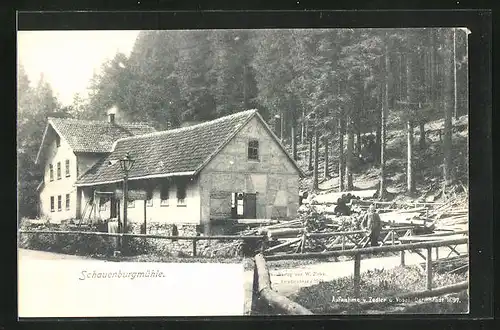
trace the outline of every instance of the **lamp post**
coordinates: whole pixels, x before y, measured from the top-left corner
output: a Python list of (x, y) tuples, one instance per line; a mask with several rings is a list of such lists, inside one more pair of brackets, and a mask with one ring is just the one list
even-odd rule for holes
[(120, 159), (120, 166), (123, 172), (124, 172), (123, 189), (123, 230), (121, 230), (125, 233), (127, 229), (127, 219), (128, 197), (128, 175), (135, 161), (135, 160), (131, 158), (128, 152), (127, 152), (124, 158)]

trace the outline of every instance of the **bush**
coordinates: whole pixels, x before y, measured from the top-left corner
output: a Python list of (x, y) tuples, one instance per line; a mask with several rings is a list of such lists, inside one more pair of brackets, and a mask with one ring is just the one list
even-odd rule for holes
[(29, 249), (70, 254), (90, 256), (105, 255), (112, 255), (115, 248), (115, 238), (109, 237), (84, 235), (78, 234), (57, 234), (49, 233), (45, 234), (42, 229), (39, 233), (28, 233), (20, 235), (19, 247)]
[(23, 220), (21, 223), (21, 229), (28, 230), (36, 230), (38, 233), (23, 233), (19, 235), (19, 247), (28, 249), (89, 256), (106, 255), (112, 255), (116, 245), (116, 238), (104, 236), (62, 233), (44, 233), (44, 231), (72, 231), (95, 232), (102, 231), (104, 224), (100, 223), (91, 225), (85, 224), (80, 226), (71, 224), (69, 221), (62, 224), (55, 224), (47, 222), (33, 221)]

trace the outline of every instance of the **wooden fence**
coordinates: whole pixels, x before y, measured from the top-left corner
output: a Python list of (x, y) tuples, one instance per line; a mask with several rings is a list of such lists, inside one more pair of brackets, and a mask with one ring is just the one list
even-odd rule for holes
[[(302, 253), (306, 252), (306, 242), (311, 239), (334, 237), (336, 238), (326, 246), (325, 244), (325, 250), (339, 250), (363, 248), (367, 246), (370, 242), (368, 233), (364, 230), (357, 230), (353, 231), (331, 232), (307, 233), (303, 231), (301, 236), (284, 243), (271, 247), (264, 251), (265, 254), (273, 253), (283, 248), (299, 243), (295, 253)], [(393, 245), (400, 244), (399, 238), (412, 236), (415, 226), (401, 226), (399, 227), (382, 228), (381, 234), (383, 238), (379, 243), (379, 245)]]
[(354, 288), (354, 296), (359, 297), (361, 255), (386, 252), (401, 252), (401, 264), (405, 265), (404, 256), (405, 251), (414, 251), (418, 249), (427, 249), (426, 260), (426, 290), (432, 290), (432, 248), (450, 246), (455, 245), (468, 244), (468, 237), (460, 238), (444, 240), (437, 240), (433, 241), (416, 243), (393, 245), (388, 246), (372, 247), (358, 249), (322, 252), (317, 252), (275, 255), (267, 256), (265, 261), (281, 260), (304, 259), (319, 259), (331, 257), (348, 256), (354, 256), (354, 276), (353, 280)]

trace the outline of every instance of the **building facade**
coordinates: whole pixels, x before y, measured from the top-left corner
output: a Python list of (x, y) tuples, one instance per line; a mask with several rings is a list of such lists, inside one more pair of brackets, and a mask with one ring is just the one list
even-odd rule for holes
[(299, 176), (304, 175), (256, 110), (248, 110), (207, 122), (177, 129), (119, 138), (113, 144), (110, 152), (104, 156), (96, 157), (93, 164), (85, 158), (72, 160), (81, 165), (79, 178), (72, 182), (75, 203), (74, 216), (84, 221), (105, 220), (112, 218), (123, 219), (123, 172), (120, 168), (120, 160), (128, 152), (135, 162), (129, 174), (129, 200), (126, 204), (128, 221), (138, 223), (160, 223), (189, 224), (208, 228), (231, 219), (245, 218), (252, 219), (292, 219), (296, 217), (299, 201)]

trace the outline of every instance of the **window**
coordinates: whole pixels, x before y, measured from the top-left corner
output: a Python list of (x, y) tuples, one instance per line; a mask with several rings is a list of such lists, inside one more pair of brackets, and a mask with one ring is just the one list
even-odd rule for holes
[(56, 136), (56, 147), (59, 148), (60, 146), (60, 137), (58, 136)]
[(61, 164), (59, 161), (57, 164), (57, 179), (60, 180), (61, 178)]
[(53, 181), (54, 179), (54, 171), (53, 166), (51, 163), (49, 166), (49, 171), (50, 181)]
[(169, 186), (168, 182), (164, 182), (163, 184), (162, 182), (160, 194), (161, 200), (160, 205), (163, 206), (168, 206), (169, 204)]
[(65, 206), (66, 210), (69, 210), (70, 208), (70, 194), (66, 194)]
[(259, 160), (259, 152), (258, 154), (259, 142), (256, 140), (250, 140), (248, 144), (248, 159), (251, 160)]
[(177, 184), (177, 205), (180, 206), (185, 206), (186, 190), (186, 182), (182, 181), (179, 181)]
[(135, 206), (135, 200), (129, 200), (128, 203), (128, 208), (134, 208)]
[(62, 197), (60, 194), (58, 197), (58, 205), (57, 203), (58, 207), (58, 211), (61, 211), (62, 209)]
[(104, 197), (100, 197), (99, 200), (99, 210), (101, 211), (105, 211), (106, 209), (107, 204), (105, 203), (107, 203), (107, 199)]
[(152, 189), (148, 189), (147, 192), (147, 196), (146, 205), (149, 207), (153, 206), (153, 191)]
[(71, 161), (67, 160), (65, 162), (65, 175), (66, 177), (70, 177), (70, 162)]
[(50, 198), (50, 202), (51, 212), (54, 212), (55, 211), (55, 207), (54, 202), (55, 204), (54, 197), (55, 196), (51, 196)]

